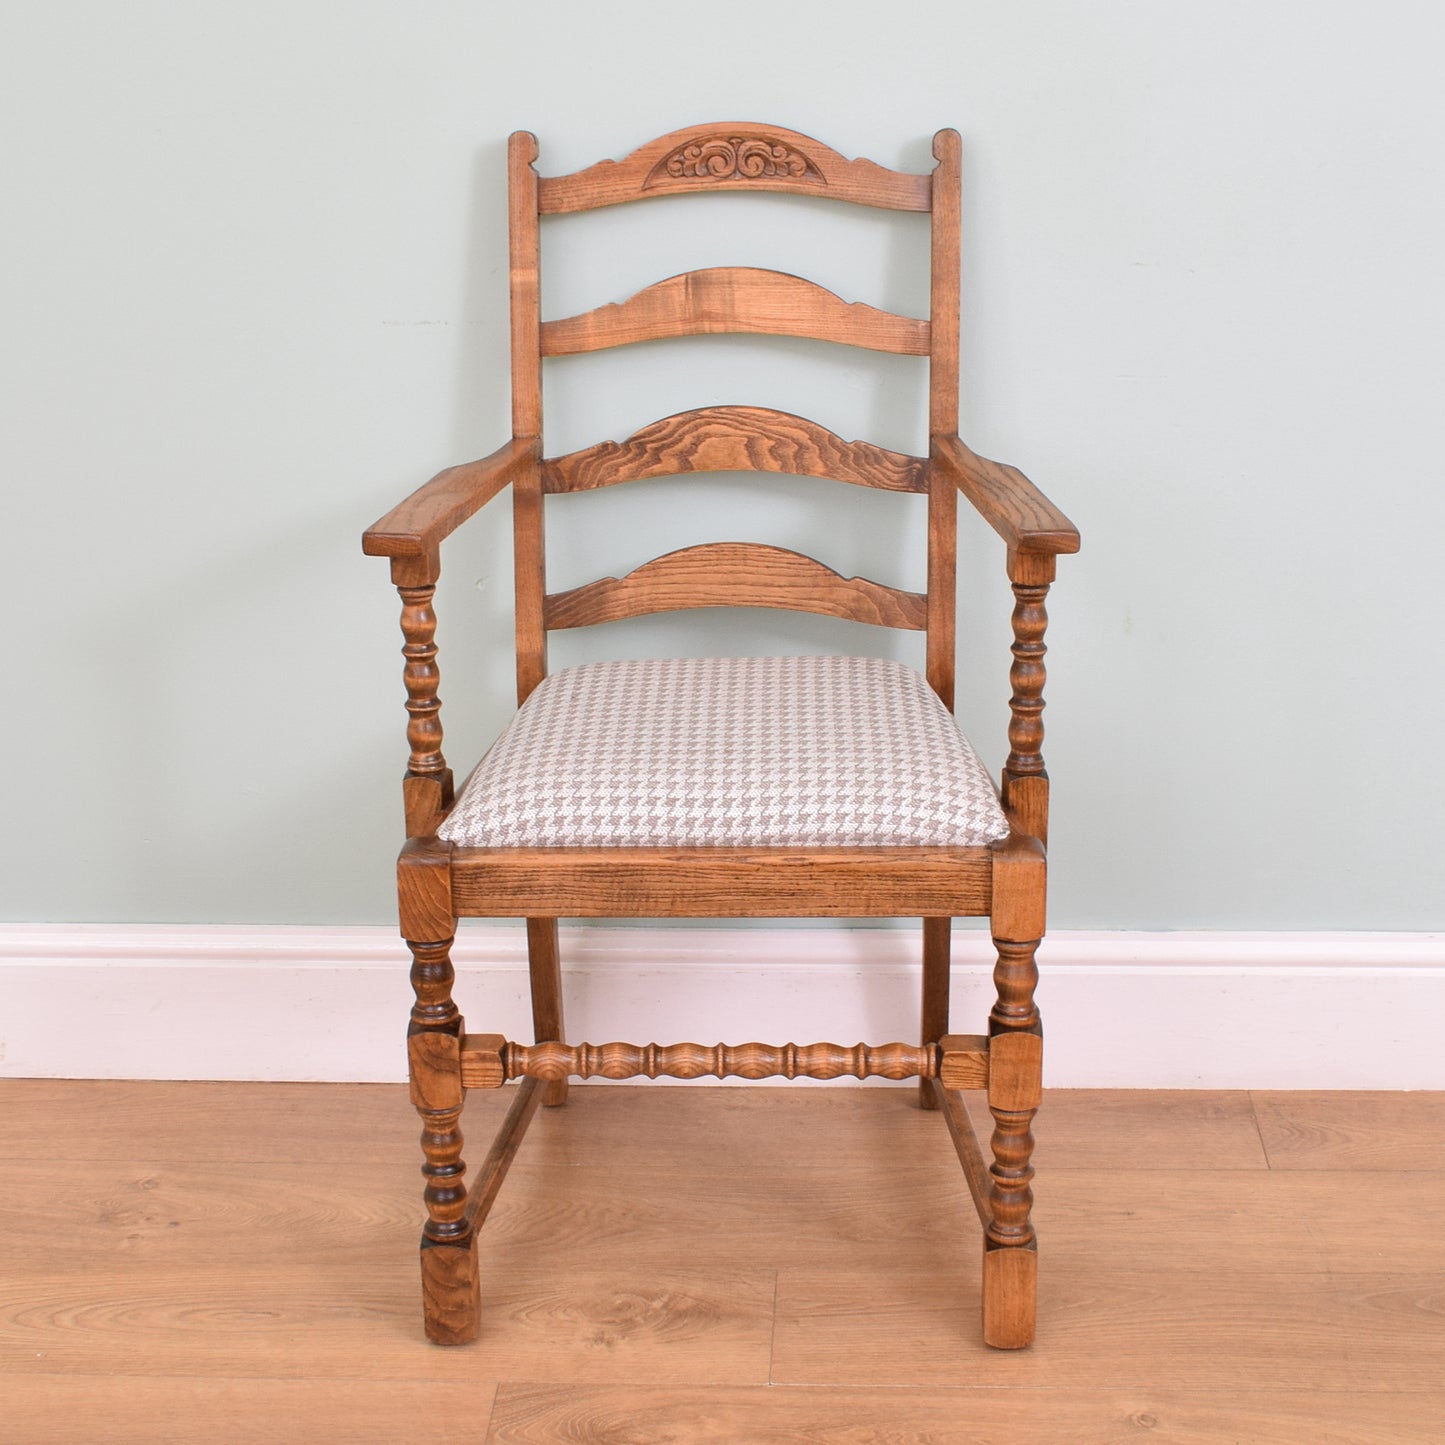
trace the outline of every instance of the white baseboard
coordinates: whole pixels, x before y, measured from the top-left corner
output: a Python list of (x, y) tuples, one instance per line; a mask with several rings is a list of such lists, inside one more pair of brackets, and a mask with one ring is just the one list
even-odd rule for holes
[[(1047, 1082), (1054, 1087), (1341, 1089), (1445, 1089), (1445, 934), (1055, 932), (1041, 951)], [(409, 999), (406, 951), (389, 928), (0, 925), (0, 1076), (174, 1079), (388, 1081), (404, 1077), (402, 1036)], [(918, 930), (576, 928), (563, 930), (563, 952), (569, 1036), (577, 1039), (882, 1042), (916, 1035)], [(468, 927), (457, 943), (458, 996), (471, 1029), (529, 1039), (525, 953), (521, 927)], [(992, 952), (986, 934), (960, 926), (955, 933), (953, 1027), (962, 1032), (982, 1030), (991, 993)]]

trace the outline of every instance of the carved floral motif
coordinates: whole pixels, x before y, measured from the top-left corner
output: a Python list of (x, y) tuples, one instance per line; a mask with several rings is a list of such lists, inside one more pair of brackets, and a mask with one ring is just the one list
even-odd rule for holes
[(645, 184), (644, 189), (673, 180), (705, 179), (718, 180), (756, 180), (780, 178), (802, 180), (821, 185), (827, 184), (816, 166), (803, 154), (770, 136), (700, 136), (676, 148), (655, 165)]

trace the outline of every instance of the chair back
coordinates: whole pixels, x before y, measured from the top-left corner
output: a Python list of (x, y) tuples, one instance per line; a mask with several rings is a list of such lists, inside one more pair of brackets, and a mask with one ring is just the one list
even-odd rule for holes
[[(571, 174), (543, 178), (536, 173), (537, 141), (529, 132), (514, 132), (508, 145), (513, 432), (518, 439), (535, 439), (539, 458), (542, 438), (541, 359), (576, 354), (653, 339), (723, 333), (778, 334), (928, 358), (930, 439), (956, 434), (958, 415), (960, 136), (947, 128), (934, 137), (932, 173), (901, 172), (842, 155), (809, 137), (777, 127), (728, 123), (692, 127), (659, 137), (619, 161), (606, 160)], [(840, 437), (811, 420), (753, 405), (703, 407), (657, 420), (619, 444), (611, 441), (542, 460), (514, 480), (518, 703), (546, 676), (546, 633), (667, 610), (717, 606), (787, 608), (926, 633), (926, 677), (947, 706), (953, 707), (957, 489), (949, 478), (934, 479), (927, 459)], [(548, 321), (541, 318), (539, 292), (540, 218), (682, 192), (789, 192), (885, 209), (926, 213), (930, 219), (930, 315), (918, 319), (846, 301), (812, 281), (778, 271), (716, 266), (663, 279), (619, 303)], [(547, 592), (542, 509), (545, 495), (594, 489), (643, 478), (718, 471), (791, 473), (928, 497), (927, 583), (921, 594), (842, 574), (801, 553), (757, 543), (719, 542), (684, 548), (646, 563), (621, 578), (605, 577), (564, 592)]]

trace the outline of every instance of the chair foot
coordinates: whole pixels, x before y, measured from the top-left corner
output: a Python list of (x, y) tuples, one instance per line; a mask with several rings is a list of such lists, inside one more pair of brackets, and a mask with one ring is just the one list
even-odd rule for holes
[(441, 1345), (459, 1345), (474, 1341), (479, 1333), (480, 1296), (476, 1232), (470, 1230), (464, 1239), (440, 1242), (423, 1235), (420, 1251), (425, 1329), (428, 1340)]
[(985, 1344), (998, 1349), (1019, 1349), (1031, 1345), (1035, 1335), (1037, 1266), (1037, 1250), (1033, 1245), (1018, 1247), (998, 1247), (986, 1241), (983, 1256), (983, 1328)]

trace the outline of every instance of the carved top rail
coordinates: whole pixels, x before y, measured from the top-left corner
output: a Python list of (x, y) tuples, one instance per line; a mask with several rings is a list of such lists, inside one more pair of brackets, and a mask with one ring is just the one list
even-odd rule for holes
[(549, 214), (580, 211), (667, 194), (745, 190), (807, 194), (885, 209), (928, 212), (932, 204), (932, 175), (894, 171), (864, 159), (849, 159), (819, 141), (785, 128), (742, 122), (719, 122), (684, 128), (647, 143), (620, 160), (605, 160), (568, 175), (539, 178), (539, 212)]
[(540, 324), (540, 347), (542, 356), (570, 355), (648, 340), (708, 334), (768, 334), (822, 340), (899, 354), (928, 355), (930, 322), (882, 310), (863, 303), (849, 303), (818, 284), (787, 273), (747, 267), (715, 267), (680, 274), (644, 288), (626, 300)]
[(927, 491), (925, 460), (864, 442), (846, 442), (827, 429), (801, 417), (768, 408), (745, 406), (716, 406), (680, 413), (650, 424), (622, 442), (605, 442), (543, 462), (542, 489), (549, 493), (584, 491), (633, 480), (698, 472), (765, 471), (824, 477), (885, 490), (919, 493)]

